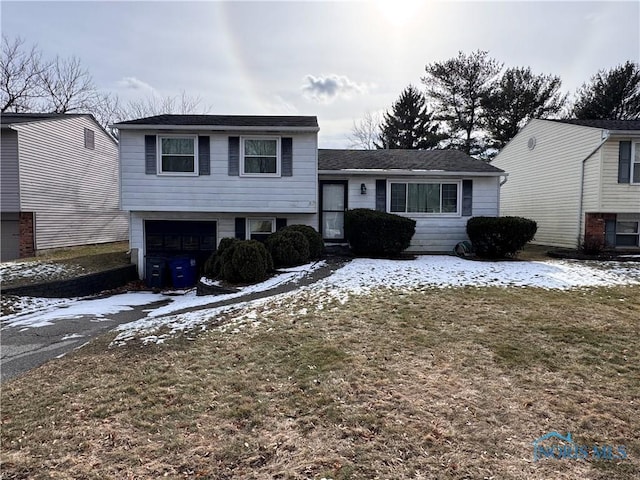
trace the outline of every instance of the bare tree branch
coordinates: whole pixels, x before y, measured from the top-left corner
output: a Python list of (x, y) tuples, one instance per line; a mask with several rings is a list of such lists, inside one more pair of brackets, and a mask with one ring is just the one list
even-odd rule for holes
[(49, 68), (50, 64), (42, 61), (41, 53), (36, 46), (26, 49), (24, 45), (24, 40), (19, 37), (12, 42), (3, 34), (2, 41), (2, 54), (0, 60), (1, 81), (0, 104), (0, 112), (8, 111), (19, 112), (30, 111), (33, 107), (34, 101), (42, 96), (40, 81), (41, 74)]
[(382, 120), (382, 116), (378, 113), (366, 112), (363, 118), (359, 120), (354, 120), (352, 131), (348, 138), (350, 142), (349, 147), (358, 149), (371, 150), (376, 149), (376, 145), (380, 140), (380, 136)]
[(80, 60), (76, 56), (69, 59), (63, 59), (57, 57), (50, 67), (43, 71), (40, 77), (41, 84), (44, 91), (43, 109), (56, 113), (81, 112), (79, 111), (91, 112), (100, 101), (99, 95), (88, 71), (82, 67)]

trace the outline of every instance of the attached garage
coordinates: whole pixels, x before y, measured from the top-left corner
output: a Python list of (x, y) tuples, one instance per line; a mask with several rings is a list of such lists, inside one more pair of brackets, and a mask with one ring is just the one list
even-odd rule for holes
[(144, 224), (145, 232), (145, 250), (147, 262), (162, 259), (168, 263), (175, 259), (186, 258), (195, 260), (199, 272), (207, 258), (215, 251), (217, 244), (217, 223), (213, 221), (150, 220), (145, 220)]
[(18, 213), (2, 213), (0, 229), (1, 235), (1, 261), (7, 261), (16, 259), (20, 257), (20, 244)]

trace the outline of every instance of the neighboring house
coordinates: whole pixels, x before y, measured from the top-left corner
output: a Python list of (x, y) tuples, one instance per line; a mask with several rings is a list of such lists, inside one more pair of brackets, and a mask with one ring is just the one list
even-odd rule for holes
[(364, 208), (380, 210), (416, 219), (416, 231), (408, 251), (412, 252), (433, 253), (450, 252), (459, 241), (467, 240), (466, 223), (471, 216), (497, 216), (499, 209), (500, 187), (501, 177), (506, 177), (505, 172), (485, 162), (474, 159), (458, 150), (324, 150), (319, 151), (319, 186), (320, 190), (319, 229), (326, 242), (344, 242), (343, 218), (345, 209)]
[(116, 124), (120, 134), (121, 188), (122, 208), (130, 212), (130, 244), (142, 278), (145, 274), (146, 260), (187, 255), (201, 263), (215, 250), (221, 238), (261, 239), (287, 224), (307, 224), (320, 231), (326, 243), (344, 243), (344, 210), (361, 207), (383, 210), (415, 218), (419, 223), (410, 250), (418, 252), (450, 252), (456, 243), (466, 239), (466, 222), (471, 215), (498, 215), (500, 177), (506, 175), (502, 170), (456, 151), (374, 151), (318, 150), (318, 125), (316, 117), (289, 116), (161, 115)]
[(1, 114), (1, 145), (1, 249), (2, 261), (35, 255), (39, 251), (47, 249), (127, 240), (127, 214), (120, 210), (118, 188), (118, 150), (116, 141), (89, 114)]
[(509, 180), (501, 189), (501, 215), (515, 215), (533, 219), (539, 224), (534, 243), (559, 247), (576, 248), (582, 244), (624, 248), (637, 248), (640, 244), (640, 121), (586, 120), (542, 120), (536, 119), (527, 124), (495, 158), (492, 165), (509, 171)]

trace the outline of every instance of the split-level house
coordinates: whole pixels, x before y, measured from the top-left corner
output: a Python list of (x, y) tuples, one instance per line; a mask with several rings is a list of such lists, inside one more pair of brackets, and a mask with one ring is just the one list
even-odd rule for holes
[(120, 210), (119, 199), (118, 150), (116, 141), (89, 114), (21, 114), (5, 113), (0, 116), (1, 218), (1, 249), (3, 261), (32, 256), (41, 250), (127, 240), (128, 215)]
[(189, 256), (201, 264), (216, 248), (220, 238), (261, 239), (287, 224), (307, 224), (318, 230), (327, 244), (345, 242), (344, 213), (348, 208), (371, 208), (416, 218), (417, 228), (410, 250), (416, 252), (450, 252), (457, 243), (466, 239), (466, 221), (473, 215), (498, 216), (500, 182), (507, 175), (502, 170), (456, 151), (380, 151), (318, 150), (318, 121), (312, 116), (161, 115), (119, 123), (122, 208), (130, 212), (130, 243), (140, 276), (144, 277), (146, 259), (160, 257)]
[(621, 249), (640, 247), (640, 120), (531, 120), (495, 158), (491, 164), (509, 172), (508, 182), (502, 187), (500, 214), (522, 216), (535, 220), (539, 226), (534, 243), (575, 249), (583, 244), (591, 246), (604, 246)]

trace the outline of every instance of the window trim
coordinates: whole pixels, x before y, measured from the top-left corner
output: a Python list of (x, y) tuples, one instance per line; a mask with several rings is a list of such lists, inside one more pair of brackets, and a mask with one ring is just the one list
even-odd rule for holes
[[(389, 213), (404, 215), (411, 217), (448, 217), (453, 218), (458, 217), (462, 217), (462, 180), (416, 180), (394, 179), (392, 180), (387, 180), (387, 192), (386, 211)], [(456, 212), (441, 212), (437, 213), (431, 212), (407, 212), (408, 204), (408, 184), (437, 184), (441, 186), (444, 184), (449, 185), (457, 185), (456, 206)], [(401, 212), (391, 211), (391, 184), (403, 184), (407, 185), (405, 189), (405, 211)], [(442, 187), (440, 190), (440, 206), (442, 209)]]
[(84, 138), (84, 148), (87, 149), (91, 150), (95, 150), (95, 131), (89, 128), (85, 127), (84, 128), (83, 134)]
[[(262, 136), (258, 135), (256, 136), (244, 136), (240, 137), (240, 156), (239, 175), (242, 177), (256, 177), (260, 178), (267, 177), (282, 177), (282, 159), (281, 136)], [(245, 140), (276, 140), (276, 173), (245, 173)]]
[(634, 185), (640, 185), (640, 181), (634, 183), (634, 175), (636, 168), (640, 169), (640, 161), (636, 162), (635, 160), (636, 156), (636, 148), (640, 148), (640, 141), (636, 141), (632, 140), (631, 143), (631, 154), (629, 172), (629, 184)]
[(252, 235), (251, 228), (251, 222), (256, 221), (271, 222), (271, 232), (268, 233), (264, 232), (260, 232), (256, 234), (270, 235), (276, 232), (276, 217), (247, 217), (245, 221), (245, 239), (250, 240)]
[[(157, 175), (162, 176), (199, 176), (199, 166), (198, 135), (192, 134), (165, 134), (163, 135), (157, 135), (156, 146), (157, 144), (156, 153)], [(194, 145), (194, 170), (191, 172), (182, 172), (162, 171), (162, 139), (166, 138), (188, 138), (192, 140)]]
[[(633, 219), (629, 220), (624, 218), (621, 220), (617, 218), (616, 220), (615, 237), (616, 237), (615, 246), (617, 248), (636, 248), (640, 246), (640, 220), (635, 220)], [(618, 233), (618, 223), (635, 223), (637, 231), (632, 233)], [(636, 241), (636, 246), (624, 245), (620, 245), (618, 242), (618, 236), (631, 237), (635, 237)]]

